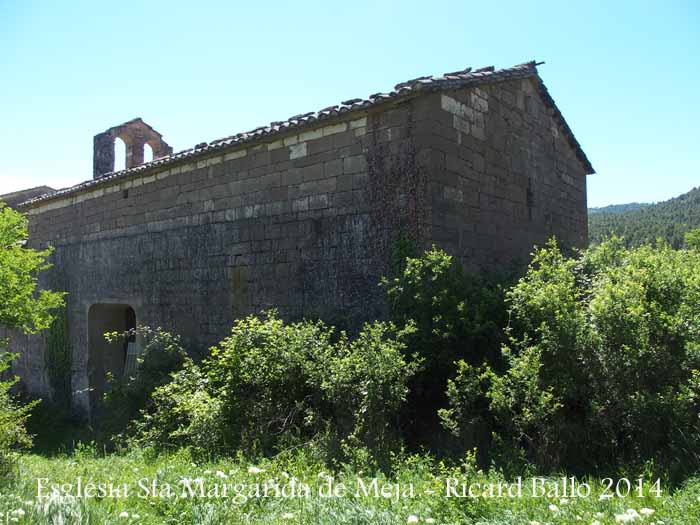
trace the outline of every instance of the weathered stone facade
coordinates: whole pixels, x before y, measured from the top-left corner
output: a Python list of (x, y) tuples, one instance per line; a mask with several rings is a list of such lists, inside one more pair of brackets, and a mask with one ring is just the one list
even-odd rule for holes
[[(384, 309), (377, 281), (386, 273), (394, 240), (407, 235), (421, 248), (435, 243), (459, 258), (468, 269), (504, 264), (516, 258), (526, 260), (534, 245), (554, 234), (565, 243), (581, 246), (587, 242), (586, 174), (594, 172), (530, 63), (501, 71), (458, 72), (432, 83), (422, 79), (398, 86), (394, 93), (364, 101), (350, 101), (315, 117), (301, 116), (254, 132), (205, 145), (26, 203), (23, 207), (30, 219), (30, 242), (34, 247), (55, 246), (54, 265), (42, 284), (67, 290), (75, 401), (86, 409), (97, 360), (89, 346), (89, 313), (93, 305), (129, 305), (138, 323), (164, 327), (182, 335), (189, 348), (202, 352), (226, 335), (235, 317), (275, 307), (287, 318), (319, 315), (353, 323), (383, 315)], [(42, 338), (19, 339), (23, 357), (16, 368), (31, 391), (46, 392)]]

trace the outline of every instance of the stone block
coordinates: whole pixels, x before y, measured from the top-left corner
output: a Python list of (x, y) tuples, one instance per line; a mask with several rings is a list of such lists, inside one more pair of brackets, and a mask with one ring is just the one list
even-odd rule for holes
[(325, 162), (323, 168), (323, 172), (325, 177), (334, 177), (343, 174), (343, 159), (336, 159), (331, 161)]
[(366, 159), (364, 155), (354, 155), (356, 156), (347, 157), (343, 159), (343, 172), (347, 174), (351, 174), (361, 172), (367, 170), (367, 163)]
[(321, 179), (324, 177), (324, 168), (323, 164), (318, 163), (307, 166), (303, 168), (303, 181), (309, 181)]
[(299, 134), (299, 141), (302, 142), (318, 139), (323, 136), (323, 130), (320, 128), (312, 130), (303, 132)]
[(307, 155), (307, 144), (304, 142), (292, 145), (289, 146), (289, 159), (296, 159), (304, 157)]

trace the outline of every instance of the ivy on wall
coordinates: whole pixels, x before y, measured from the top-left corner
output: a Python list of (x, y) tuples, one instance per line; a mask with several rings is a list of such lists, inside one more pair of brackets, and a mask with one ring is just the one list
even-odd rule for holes
[(72, 355), (68, 331), (66, 310), (64, 306), (57, 314), (48, 331), (45, 357), (45, 361), (50, 385), (53, 392), (53, 401), (60, 406), (69, 407), (71, 402), (71, 381)]

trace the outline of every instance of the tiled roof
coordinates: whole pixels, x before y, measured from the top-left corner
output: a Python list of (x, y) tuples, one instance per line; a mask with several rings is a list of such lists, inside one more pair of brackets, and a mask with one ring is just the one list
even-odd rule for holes
[(38, 187), (30, 188), (2, 195), (0, 195), (0, 201), (4, 202), (9, 207), (13, 208), (18, 206), (30, 199), (36, 199), (50, 193), (57, 191), (47, 186), (40, 186)]
[(364, 110), (394, 100), (414, 96), (421, 93), (469, 87), (520, 78), (534, 77), (537, 81), (539, 91), (546, 105), (554, 110), (554, 117), (559, 120), (569, 141), (576, 152), (577, 156), (589, 174), (594, 173), (592, 166), (538, 75), (537, 68), (541, 63), (531, 61), (513, 67), (496, 70), (493, 66), (476, 69), (469, 68), (449, 73), (437, 77), (429, 76), (420, 77), (396, 84), (391, 92), (371, 94), (367, 99), (356, 98), (313, 112), (296, 115), (283, 121), (278, 121), (245, 132), (208, 142), (202, 142), (192, 148), (175, 153), (129, 169), (110, 173), (98, 178), (27, 201), (21, 206), (27, 206), (46, 200), (51, 200), (95, 186), (105, 184), (116, 179), (153, 168), (172, 164), (185, 159), (197, 158), (221, 149), (254, 142), (262, 138), (309, 126), (351, 112)]

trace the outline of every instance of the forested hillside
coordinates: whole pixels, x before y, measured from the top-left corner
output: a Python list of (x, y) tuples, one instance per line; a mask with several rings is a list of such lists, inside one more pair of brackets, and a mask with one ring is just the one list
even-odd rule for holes
[(625, 212), (637, 210), (644, 207), (651, 205), (650, 203), (639, 203), (635, 202), (631, 203), (610, 205), (602, 207), (593, 207), (588, 210), (589, 214), (608, 213), (620, 214)]
[(594, 208), (589, 211), (589, 236), (591, 243), (598, 243), (604, 238), (612, 234), (623, 236), (628, 246), (637, 246), (647, 241), (654, 242), (658, 237), (669, 241), (674, 248), (684, 247), (684, 234), (691, 229), (700, 227), (700, 186), (678, 197), (662, 202), (650, 205), (631, 204), (610, 206), (603, 208)]

